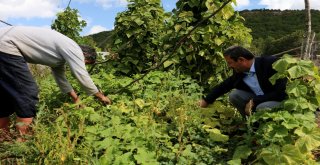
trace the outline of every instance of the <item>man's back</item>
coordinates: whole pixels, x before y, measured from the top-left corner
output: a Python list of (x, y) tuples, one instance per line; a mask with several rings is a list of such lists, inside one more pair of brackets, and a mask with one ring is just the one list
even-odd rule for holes
[(23, 56), (26, 61), (30, 63), (46, 65), (52, 68), (53, 75), (62, 92), (66, 93), (72, 90), (72, 88), (65, 76), (65, 63), (69, 63), (70, 69), (73, 74), (79, 81), (86, 93), (90, 95), (98, 92), (97, 88), (94, 84), (87, 71), (85, 66), (83, 53), (79, 45), (69, 38), (60, 33), (50, 29), (38, 27), (16, 26), (0, 28), (0, 51), (10, 55)]
[(64, 64), (67, 58), (81, 58), (81, 61), (83, 61), (82, 53), (80, 48), (74, 41), (67, 37), (53, 30), (45, 28), (38, 27), (16, 26), (0, 28), (0, 51), (5, 53), (19, 56), (23, 56), (27, 62), (41, 64), (53, 67), (59, 66)]

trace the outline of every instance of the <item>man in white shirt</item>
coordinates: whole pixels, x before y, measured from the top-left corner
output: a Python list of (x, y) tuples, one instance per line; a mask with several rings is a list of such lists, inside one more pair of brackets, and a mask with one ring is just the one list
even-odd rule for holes
[(98, 90), (86, 69), (85, 64), (86, 60), (83, 54), (87, 52), (83, 52), (78, 44), (64, 35), (56, 31), (50, 29), (37, 27), (15, 26), (0, 28), (0, 95), (1, 105), (5, 105), (0, 111), (0, 130), (8, 133), (10, 121), (9, 116), (15, 112), (17, 115), (17, 122), (23, 123), (21, 124), (15, 125), (21, 134), (26, 134), (29, 126), (36, 114), (36, 105), (38, 101), (38, 91), (37, 86), (25, 62), (45, 65), (50, 67), (56, 82), (63, 93), (67, 93), (73, 100), (75, 103), (79, 101), (79, 98), (66, 78), (65, 73), (65, 64), (68, 64), (73, 75), (79, 82), (83, 90), (89, 95), (95, 95), (103, 104), (111, 104), (111, 100)]

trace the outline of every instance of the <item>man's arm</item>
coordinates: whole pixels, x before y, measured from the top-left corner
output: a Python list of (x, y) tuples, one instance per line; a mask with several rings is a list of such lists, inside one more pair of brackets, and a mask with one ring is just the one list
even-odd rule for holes
[(98, 89), (95, 85), (88, 72), (86, 69), (85, 63), (83, 57), (81, 50), (77, 49), (74, 49), (74, 50), (70, 52), (73, 52), (73, 54), (67, 54), (69, 55), (64, 54), (66, 62), (69, 64), (71, 72), (73, 73), (73, 75), (78, 81), (81, 85), (82, 87), (88, 95), (93, 95), (100, 101), (104, 104), (110, 104), (112, 103), (111, 99), (106, 96), (100, 91)]
[(67, 81), (65, 73), (65, 67), (63, 64), (62, 66), (58, 66), (58, 67), (51, 68), (53, 76), (58, 86), (62, 92), (63, 93), (69, 93), (73, 91), (73, 89), (69, 82)]
[(208, 105), (213, 103), (217, 98), (228, 92), (232, 89), (234, 88), (234, 84), (236, 80), (236, 75), (232, 75), (232, 76), (228, 78), (218, 85), (214, 87), (208, 95), (201, 100), (199, 102), (199, 106), (204, 108), (208, 106)]

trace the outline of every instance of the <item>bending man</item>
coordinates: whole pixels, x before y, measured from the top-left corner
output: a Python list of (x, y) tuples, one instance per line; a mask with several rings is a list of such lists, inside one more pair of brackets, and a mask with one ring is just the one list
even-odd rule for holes
[(36, 105), (38, 102), (38, 88), (30, 72), (26, 62), (30, 63), (46, 65), (52, 69), (52, 73), (61, 91), (68, 94), (72, 98), (74, 102), (78, 102), (79, 98), (67, 80), (65, 74), (65, 64), (68, 64), (73, 75), (79, 82), (84, 90), (87, 94), (96, 96), (99, 100), (105, 104), (111, 104), (111, 100), (100, 92), (94, 84), (86, 69), (85, 64), (84, 54), (78, 44), (66, 36), (51, 29), (35, 27), (12, 26), (8, 27), (0, 28), (0, 99), (1, 103), (0, 118), (0, 131), (9, 132), (9, 127), (10, 121), (9, 116), (16, 112), (18, 124), (16, 126), (17, 130), (22, 134), (26, 134), (29, 126), (36, 114)]

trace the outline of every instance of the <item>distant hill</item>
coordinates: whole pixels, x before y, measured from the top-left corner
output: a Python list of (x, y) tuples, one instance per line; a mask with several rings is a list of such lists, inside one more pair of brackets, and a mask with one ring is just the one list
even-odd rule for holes
[(113, 39), (112, 32), (114, 31), (104, 31), (102, 32), (101, 32), (94, 34), (86, 36), (87, 37), (91, 37), (96, 44), (96, 46), (102, 49), (103, 50), (108, 46), (106, 45), (110, 45), (113, 41)]
[[(263, 9), (261, 10), (244, 10), (239, 12), (241, 16), (245, 17), (245, 23), (244, 21), (245, 26), (252, 29), (252, 35), (254, 39), (272, 37), (275, 39), (278, 39), (299, 30), (305, 30), (305, 10), (286, 10), (282, 11), (278, 10), (269, 10)], [(312, 30), (319, 34), (320, 31), (320, 10), (311, 10)]]

